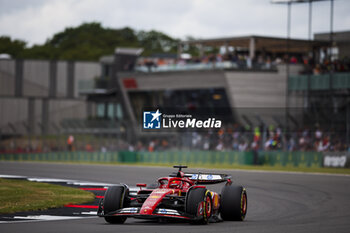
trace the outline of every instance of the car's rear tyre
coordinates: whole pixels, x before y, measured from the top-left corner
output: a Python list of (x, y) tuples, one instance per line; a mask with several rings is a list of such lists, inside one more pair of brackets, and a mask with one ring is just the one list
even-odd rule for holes
[[(104, 214), (106, 215), (124, 207), (124, 202), (125, 194), (127, 194), (127, 191), (124, 186), (113, 186), (108, 188), (105, 194), (103, 205), (104, 210)], [(105, 221), (109, 223), (116, 224), (121, 224), (125, 222), (126, 221), (126, 217), (122, 216), (105, 216)]]
[(203, 188), (195, 188), (189, 190), (186, 196), (185, 209), (186, 213), (187, 213), (194, 216), (198, 219), (192, 222), (192, 223), (201, 224), (207, 224), (212, 213), (212, 206), (211, 195), (210, 193), (207, 189)]
[(226, 185), (222, 190), (221, 195), (220, 208), (221, 218), (225, 221), (243, 221), (246, 215), (247, 211), (247, 196), (246, 191), (242, 186), (232, 185)]

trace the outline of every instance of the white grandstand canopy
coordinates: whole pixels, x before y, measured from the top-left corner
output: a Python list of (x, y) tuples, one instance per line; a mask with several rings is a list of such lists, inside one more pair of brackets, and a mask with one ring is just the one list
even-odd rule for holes
[(296, 3), (308, 3), (312, 2), (325, 1), (331, 1), (329, 0), (272, 0), (271, 3), (280, 4)]
[(116, 48), (115, 53), (118, 54), (132, 55), (136, 55), (136, 56), (140, 55), (143, 51), (143, 48), (126, 48), (118, 47), (120, 48)]

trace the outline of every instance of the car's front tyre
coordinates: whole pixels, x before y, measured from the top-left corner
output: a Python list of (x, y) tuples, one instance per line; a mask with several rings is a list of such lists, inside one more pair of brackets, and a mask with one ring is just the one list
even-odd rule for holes
[[(110, 213), (115, 211), (124, 207), (124, 203), (125, 195), (127, 195), (128, 191), (124, 186), (113, 186), (108, 188), (105, 194), (104, 200), (103, 202), (104, 214), (107, 215)], [(105, 221), (109, 223), (116, 224), (121, 224), (125, 222), (126, 221), (126, 217), (122, 216), (105, 216)]]

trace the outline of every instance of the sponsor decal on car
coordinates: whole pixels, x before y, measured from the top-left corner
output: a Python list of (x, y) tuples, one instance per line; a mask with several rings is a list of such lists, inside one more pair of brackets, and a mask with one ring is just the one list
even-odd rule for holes
[(124, 208), (120, 210), (119, 209), (119, 213), (138, 213), (139, 212), (139, 208)]
[(169, 209), (158, 209), (156, 213), (158, 214), (169, 215), (175, 215), (179, 216), (180, 214), (177, 210)]
[(200, 202), (198, 206), (197, 215), (199, 216), (203, 216), (204, 210), (203, 211), (204, 206), (204, 202)]
[(188, 174), (191, 175), (191, 178), (189, 179), (194, 180), (198, 180), (196, 179), (203, 180), (210, 180), (208, 181), (215, 180), (222, 180), (222, 177), (220, 175), (204, 174), (200, 174), (198, 179), (198, 174)]
[(163, 214), (167, 214), (167, 210), (165, 209), (161, 209), (160, 208), (159, 213)]

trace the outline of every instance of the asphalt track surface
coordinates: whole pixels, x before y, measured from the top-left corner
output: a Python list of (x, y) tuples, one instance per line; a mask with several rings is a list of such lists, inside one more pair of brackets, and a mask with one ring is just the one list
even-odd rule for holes
[[(202, 169), (203, 172), (217, 172), (231, 174), (235, 183), (241, 184), (246, 187), (248, 196), (248, 210), (245, 222), (228, 222), (212, 223), (208, 225), (192, 225), (185, 223), (154, 222), (137, 219), (129, 219), (122, 225), (113, 225), (105, 223), (104, 219), (95, 217), (73, 220), (13, 223), (0, 224), (0, 232), (74, 232), (78, 233), (99, 232), (136, 232), (151, 233), (208, 232), (267, 232), (271, 233), (306, 232), (350, 232), (350, 176), (322, 175), (247, 171), (229, 170), (214, 170)], [(166, 176), (175, 169), (160, 167), (145, 167), (90, 165), (81, 165), (37, 163), (0, 162), (0, 174), (32, 176), (49, 178), (74, 179), (95, 182), (117, 183), (121, 182), (133, 186), (137, 183), (153, 183), (157, 177)], [(220, 191), (221, 185), (209, 186), (213, 191)], [(196, 169), (186, 169), (190, 171), (199, 171)]]

